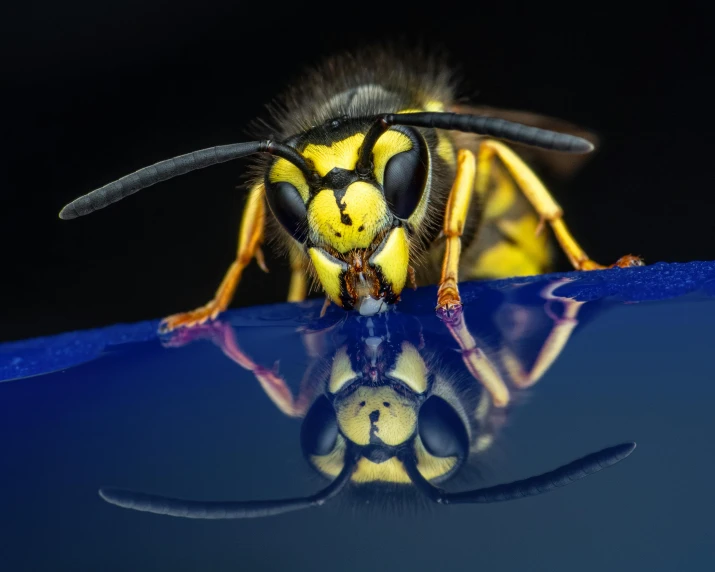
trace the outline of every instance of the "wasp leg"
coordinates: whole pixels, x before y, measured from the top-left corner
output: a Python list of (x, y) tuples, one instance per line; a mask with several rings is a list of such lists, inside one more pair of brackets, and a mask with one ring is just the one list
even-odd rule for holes
[(505, 145), (495, 140), (483, 140), (480, 145), (479, 154), (480, 166), (483, 160), (489, 160), (496, 154), (514, 178), (524, 195), (539, 214), (542, 223), (537, 230), (538, 233), (545, 221), (549, 223), (561, 247), (569, 259), (574, 268), (578, 270), (586, 270), (601, 269), (615, 266), (619, 267), (642, 266), (644, 261), (634, 255), (625, 255), (611, 266), (604, 266), (590, 259), (571, 234), (563, 220), (563, 211), (537, 176), (515, 152)]
[(454, 182), (451, 189), (445, 212), (443, 233), (446, 238), (445, 250), (438, 292), (437, 309), (448, 316), (462, 306), (457, 286), (461, 249), (461, 239), (472, 196), (474, 193), (476, 173), (476, 158), (470, 150), (460, 149), (457, 158), (457, 170)]
[(179, 327), (190, 327), (215, 319), (217, 315), (225, 310), (231, 302), (243, 271), (251, 261), (255, 257), (262, 270), (267, 271), (260, 246), (263, 240), (265, 218), (264, 189), (263, 184), (258, 184), (252, 188), (243, 212), (239, 235), (239, 242), (236, 260), (229, 268), (213, 299), (205, 305), (192, 311), (172, 315), (162, 320), (159, 329), (161, 333), (167, 333)]
[(296, 247), (292, 247), (290, 252), (291, 270), (291, 275), (287, 302), (300, 302), (306, 299), (307, 293), (307, 272), (308, 268), (306, 256)]
[(470, 453), (482, 453), (490, 448), (493, 444), (497, 434), (506, 423), (506, 410), (502, 407), (495, 408), (492, 401), (492, 396), (487, 390), (481, 393), (477, 406), (474, 411), (474, 416), (478, 424), (478, 432), (475, 438), (470, 445)]
[(457, 312), (451, 319), (443, 321), (460, 347), (463, 360), (469, 372), (489, 393), (492, 399), (492, 403), (497, 407), (504, 407), (510, 402), (510, 394), (506, 384), (497, 370), (483, 350), (479, 348), (477, 342), (465, 325), (462, 312)]
[(266, 394), (281, 412), (290, 417), (300, 417), (304, 416), (315, 395), (317, 385), (316, 380), (320, 379), (320, 375), (316, 369), (321, 360), (311, 354), (311, 361), (303, 377), (298, 396), (294, 398), (292, 392), (283, 378), (278, 372), (278, 362), (271, 369), (255, 362), (248, 354), (243, 351), (237, 342), (234, 329), (230, 324), (218, 320), (213, 322), (199, 325), (189, 329), (180, 329), (173, 332), (166, 338), (162, 340), (163, 347), (177, 348), (201, 339), (209, 340), (222, 351), (224, 355), (244, 369), (252, 373)]
[[(554, 321), (554, 325), (542, 346), (532, 368), (528, 372), (522, 367), (522, 363), (517, 359), (508, 347), (503, 347), (500, 353), (505, 368), (514, 384), (521, 389), (526, 388), (536, 384), (562, 352), (578, 323), (577, 316), (580, 309), (586, 303), (567, 298), (554, 295), (554, 291), (571, 279), (563, 279), (549, 285), (540, 295), (546, 300), (546, 311), (550, 318)], [(562, 316), (557, 316), (551, 309), (552, 301), (559, 301), (563, 306)]]
[(236, 340), (233, 327), (227, 326), (224, 331), (224, 336), (219, 345), (224, 354), (245, 369), (252, 372), (266, 394), (281, 412), (290, 417), (303, 417), (313, 400), (317, 386), (315, 382), (319, 377), (317, 369), (320, 363), (318, 359), (312, 359), (303, 376), (298, 396), (294, 398), (290, 389), (283, 378), (279, 374), (277, 370), (277, 363), (270, 369), (255, 363), (239, 346)]

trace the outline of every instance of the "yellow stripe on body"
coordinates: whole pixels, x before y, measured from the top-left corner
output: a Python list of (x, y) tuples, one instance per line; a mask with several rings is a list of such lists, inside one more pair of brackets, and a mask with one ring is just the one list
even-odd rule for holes
[(476, 258), (468, 257), (475, 262), (463, 270), (464, 279), (493, 279), (541, 274), (549, 268), (552, 256), (549, 236), (545, 233), (536, 234), (539, 221), (538, 216), (519, 189), (515, 180), (490, 146), (482, 145), (477, 156), (477, 178), (475, 189), (482, 203), (481, 228), (484, 233), (470, 248), (470, 252), (477, 252)]
[(470, 277), (489, 278), (495, 279), (518, 276), (527, 276), (541, 274), (548, 268), (551, 260), (548, 238), (544, 233), (536, 235), (538, 220), (534, 214), (529, 213), (517, 220), (511, 220), (505, 219), (497, 223), (501, 231), (508, 236), (511, 240), (504, 239), (488, 247), (480, 253), (475, 262), (466, 274)]

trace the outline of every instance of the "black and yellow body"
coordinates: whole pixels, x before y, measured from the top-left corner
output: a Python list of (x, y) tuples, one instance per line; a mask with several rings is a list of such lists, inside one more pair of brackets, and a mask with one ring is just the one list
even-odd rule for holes
[[(547, 224), (575, 269), (604, 268), (587, 257), (565, 225), (561, 209), (529, 165), (536, 162), (560, 172), (572, 171), (593, 146), (584, 132), (565, 123), (525, 113), (466, 107), (459, 101), (449, 68), (439, 59), (423, 54), (379, 48), (338, 56), (305, 73), (270, 109), (272, 117), (257, 129), (265, 139), (202, 150), (149, 166), (71, 202), (59, 213), (62, 218), (80, 217), (160, 181), (217, 163), (258, 154), (241, 223), (237, 256), (212, 300), (201, 308), (165, 318), (161, 327), (164, 332), (207, 322), (229, 306), (244, 269), (254, 258), (265, 269), (261, 246), (268, 238), (290, 257), (292, 272), (287, 299), (295, 302), (307, 296), (310, 280), (333, 304), (371, 316), (394, 305), (407, 285), (439, 283), (436, 308), (448, 317), (460, 310), (458, 280), (537, 274), (548, 270), (552, 261), (551, 235), (542, 231)], [(616, 262), (620, 266), (641, 264), (638, 258), (629, 255)]]

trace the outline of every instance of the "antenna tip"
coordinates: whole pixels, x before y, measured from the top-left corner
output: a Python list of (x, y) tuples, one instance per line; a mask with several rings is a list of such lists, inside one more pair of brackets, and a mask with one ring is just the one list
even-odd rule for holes
[(120, 506), (126, 507), (130, 507), (132, 503), (128, 501), (127, 497), (132, 495), (131, 494), (127, 495), (127, 491), (112, 487), (103, 487), (98, 490), (99, 496), (106, 502)]
[(76, 210), (72, 206), (72, 202), (61, 209), (59, 214), (59, 218), (63, 220), (70, 220), (78, 217)]
[(625, 458), (631, 454), (635, 450), (636, 446), (636, 442), (627, 442), (619, 445), (615, 446), (611, 449), (612, 455), (616, 462), (621, 460)]
[(574, 136), (571, 151), (574, 153), (584, 154), (592, 152), (595, 148), (594, 144), (585, 138), (579, 137)]

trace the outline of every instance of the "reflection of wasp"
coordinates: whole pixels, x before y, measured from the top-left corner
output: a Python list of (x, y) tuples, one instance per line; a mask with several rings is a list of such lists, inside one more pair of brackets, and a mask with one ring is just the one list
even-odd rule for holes
[[(260, 366), (239, 347), (233, 327), (220, 321), (172, 334), (166, 345), (179, 346), (198, 338), (208, 338), (229, 358), (254, 375), (272, 401), (286, 415), (303, 418), (300, 440), (305, 459), (332, 484), (312, 496), (282, 500), (227, 502), (186, 501), (117, 489), (100, 489), (103, 499), (125, 508), (191, 518), (245, 518), (272, 515), (323, 504), (351, 482), (355, 492), (378, 491), (377, 484), (403, 490), (408, 486), (437, 503), (481, 503), (508, 500), (548, 492), (622, 460), (634, 449), (635, 443), (625, 443), (599, 451), (548, 473), (508, 484), (456, 493), (435, 486), (453, 478), (469, 462), (490, 447), (507, 410), (495, 406), (493, 384), (521, 388), (536, 382), (558, 355), (575, 327), (577, 314), (583, 303), (553, 295), (561, 280), (545, 288), (537, 283), (542, 306), (516, 306), (505, 301), (494, 314), (485, 337), (490, 339), (488, 346), (468, 333), (461, 320), (447, 324), (460, 345), (474, 343), (460, 354), (445, 349), (444, 326), (433, 317), (422, 322), (394, 312), (367, 318), (350, 318), (324, 328), (303, 330), (302, 338), (311, 360), (303, 376), (297, 397), (276, 370)], [(523, 350), (525, 341), (546, 330), (546, 339), (533, 357)], [(563, 304), (562, 316), (554, 314), (554, 305)], [(493, 377), (485, 383), (484, 372)], [(465, 363), (472, 377), (465, 375)]]
[[(275, 127), (266, 132), (270, 139), (210, 148), (164, 161), (133, 173), (73, 201), (59, 213), (65, 220), (93, 212), (148, 186), (200, 168), (258, 153), (268, 157), (258, 165), (242, 220), (237, 256), (212, 300), (200, 309), (168, 317), (161, 326), (164, 331), (205, 322), (228, 307), (244, 269), (254, 257), (265, 270), (260, 244), (266, 235), (281, 241), (291, 257), (292, 274), (288, 298), (292, 302), (306, 297), (308, 274), (318, 281), (328, 300), (347, 309), (357, 309), (363, 315), (374, 315), (398, 300), (406, 282), (439, 283), (437, 308), (449, 315), (461, 306), (457, 280), (535, 274), (548, 270), (552, 259), (547, 237), (539, 232), (546, 222), (575, 269), (604, 268), (590, 259), (570, 234), (562, 218), (562, 210), (521, 156), (500, 140), (529, 147), (522, 154), (564, 173), (574, 169), (579, 157), (548, 156), (544, 149), (583, 155), (594, 148), (589, 141), (573, 133), (585, 134), (564, 123), (528, 114), (457, 106), (447, 68), (435, 59), (414, 54), (405, 58), (390, 50), (369, 50), (359, 55), (334, 58), (310, 74), (274, 106)], [(619, 267), (641, 264), (640, 259), (629, 255), (616, 262)]]

